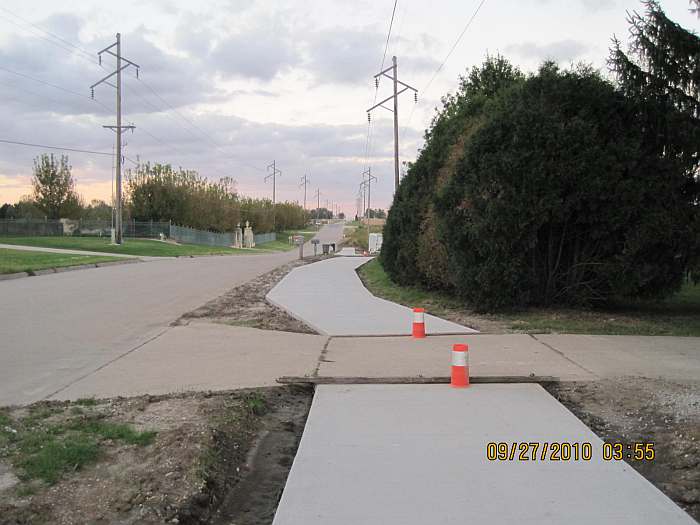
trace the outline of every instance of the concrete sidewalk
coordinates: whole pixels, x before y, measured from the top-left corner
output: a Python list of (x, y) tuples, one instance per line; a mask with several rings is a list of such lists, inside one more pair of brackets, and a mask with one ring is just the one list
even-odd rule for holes
[[(495, 525), (519, 523), (537, 524), (656, 525), (693, 525), (694, 521), (656, 488), (623, 461), (603, 461), (601, 440), (538, 385), (476, 385), (460, 391), (445, 385), (371, 385), (337, 386), (323, 385), (317, 388), (307, 424), (275, 517), (273, 525), (355, 524), (409, 525), (471, 523)], [(487, 461), (486, 450), (487, 442), (530, 442), (543, 443), (591, 443), (592, 460), (566, 461), (535, 460)]]
[[(410, 334), (413, 318), (412, 309), (375, 297), (365, 288), (354, 270), (371, 259), (364, 257), (337, 257), (294, 269), (267, 294), (268, 301), (283, 309), (323, 334), (334, 335), (399, 335)], [(475, 333), (475, 330), (429, 315), (425, 315), (426, 331), (433, 334), (458, 333)]]
[(336, 378), (341, 377), (384, 378), (442, 377), (449, 376), (452, 344), (465, 343), (469, 345), (470, 375), (484, 378), (513, 376), (524, 377), (532, 376), (553, 378), (564, 381), (581, 381), (628, 376), (655, 377), (671, 380), (698, 380), (700, 376), (700, 337), (555, 335), (499, 334), (476, 334), (472, 335), (432, 336), (422, 339), (414, 339), (410, 337), (370, 337), (358, 338), (334, 337), (328, 344), (318, 370), (318, 377)]
[(163, 257), (149, 257), (132, 255), (117, 253), (100, 252), (80, 250), (42, 247), (8, 244), (0, 243), (0, 248), (27, 251), (31, 251), (78, 255), (100, 256), (148, 260), (156, 260), (163, 259)]
[(51, 398), (60, 400), (93, 397), (99, 398), (151, 394), (155, 395), (189, 391), (223, 390), (278, 385), (276, 379), (283, 374), (312, 375), (327, 338), (314, 335), (268, 331), (203, 322), (194, 322), (188, 325), (172, 327), (140, 348), (85, 374), (53, 394)]

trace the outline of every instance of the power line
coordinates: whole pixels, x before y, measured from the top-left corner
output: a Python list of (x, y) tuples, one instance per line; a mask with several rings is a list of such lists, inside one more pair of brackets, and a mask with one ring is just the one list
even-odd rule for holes
[[(394, 21), (398, 0), (395, 0), (393, 7), (388, 31), (384, 50), (379, 70), (383, 70), (389, 44)], [(365, 171), (369, 166), (369, 160), (371, 153), (372, 133), (373, 125), (370, 119), (368, 123), (367, 133), (364, 156), (365, 159), (364, 166)], [(375, 85), (375, 90), (372, 102), (372, 105), (376, 104), (378, 94), (379, 85), (378, 81)]]
[[(23, 27), (19, 24), (6, 16), (0, 15), (0, 17), (21, 29), (32, 31), (34, 35), (73, 54), (75, 54), (77, 50), (83, 55), (75, 55), (87, 61), (93, 65), (99, 67), (98, 62), (94, 60), (92, 54), (67, 40), (51, 32), (46, 30), (11, 11), (3, 7), (0, 7), (1, 10), (22, 21), (27, 26), (32, 26), (33, 30), (27, 27)], [(38, 34), (37, 31), (43, 33), (51, 38)], [(62, 43), (64, 43), (74, 49), (70, 49), (64, 45)], [(60, 41), (61, 43), (57, 42), (56, 40)]]
[(4, 139), (0, 139), (0, 143), (4, 143), (8, 144), (25, 146), (32, 147), (36, 147), (55, 150), (76, 152), (90, 154), (108, 156), (113, 156), (113, 153), (90, 150), (81, 149), (64, 147), (53, 146), (41, 144), (23, 142), (19, 141), (15, 141)]
[[(469, 19), (447, 54), (430, 79), (421, 92), (424, 98), (427, 91), (448, 60), (469, 28), (481, 9), (486, 0), (481, 0), (477, 7)], [(405, 125), (403, 126), (401, 134), (402, 138), (410, 122), (416, 107), (414, 106)]]

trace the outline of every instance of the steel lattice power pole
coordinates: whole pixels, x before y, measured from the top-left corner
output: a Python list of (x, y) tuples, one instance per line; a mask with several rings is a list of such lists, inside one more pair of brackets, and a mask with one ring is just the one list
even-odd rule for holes
[[(131, 66), (135, 67), (137, 79), (140, 67), (135, 63), (122, 57), (121, 54), (121, 43), (120, 34), (116, 33), (116, 42), (98, 52), (99, 63), (102, 64), (102, 54), (106, 53), (116, 58), (116, 70), (103, 78), (90, 87), (92, 96), (94, 99), (94, 88), (103, 83), (116, 88), (116, 126), (102, 126), (105, 128), (114, 130), (116, 133), (116, 152), (115, 201), (114, 205), (115, 211), (115, 244), (122, 244), (123, 233), (122, 218), (122, 183), (121, 185), (123, 159), (122, 152), (122, 131), (125, 129), (134, 129), (133, 125), (122, 126), (121, 97), (121, 71)], [(108, 81), (112, 76), (116, 76), (116, 85)], [(115, 51), (111, 50), (115, 47)]]
[(307, 188), (310, 183), (310, 179), (306, 173), (301, 179), (301, 183), (300, 183), (299, 187), (304, 187), (304, 209), (306, 212), (307, 204)]
[(366, 218), (372, 218), (371, 215), (371, 184), (373, 180), (376, 181), (376, 177), (372, 176), (370, 171), (369, 173), (368, 171), (367, 188), (367, 209), (368, 209), (367, 213), (368, 217)]
[[(414, 99), (417, 103), (417, 89), (398, 80), (397, 67), (397, 59), (394, 55), (392, 58), (392, 65), (374, 76), (375, 80), (375, 84), (378, 88), (379, 82), (379, 78), (383, 76), (388, 78), (392, 81), (393, 87), (393, 94), (367, 110), (368, 120), (371, 120), (371, 111), (379, 107), (381, 107), (393, 113), (394, 117), (394, 149), (395, 171), (395, 191), (397, 191), (400, 182), (399, 167), (399, 144), (398, 121), (398, 96), (408, 90), (414, 91)], [(393, 109), (383, 105), (393, 98)]]
[(272, 172), (263, 179), (266, 183), (268, 179), (272, 178), (273, 191), (272, 195), (273, 213), (273, 231), (275, 231), (276, 223), (276, 179), (278, 175), (281, 175), (281, 170), (276, 169), (276, 162), (274, 159), (271, 164), (267, 166), (268, 172), (271, 168)]

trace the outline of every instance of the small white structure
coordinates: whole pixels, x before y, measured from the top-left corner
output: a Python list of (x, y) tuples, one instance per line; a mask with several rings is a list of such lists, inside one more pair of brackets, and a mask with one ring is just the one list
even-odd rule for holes
[(382, 244), (383, 240), (383, 233), (370, 233), (368, 240), (368, 249), (369, 253), (378, 253), (381, 249)]
[(243, 234), (240, 223), (238, 223), (234, 232), (234, 240), (233, 247), (236, 248), (242, 248), (243, 246)]
[(253, 231), (247, 220), (246, 223), (243, 237), (244, 247), (247, 248), (255, 248), (255, 240)]

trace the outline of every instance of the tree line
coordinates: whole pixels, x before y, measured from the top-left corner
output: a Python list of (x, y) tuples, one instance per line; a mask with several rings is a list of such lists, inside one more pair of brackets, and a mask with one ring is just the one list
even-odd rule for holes
[(648, 1), (644, 15), (630, 14), (631, 40), (629, 53), (615, 40), (608, 59), (614, 83), (588, 65), (578, 65), (564, 70), (547, 61), (535, 73), (525, 74), (501, 56), (491, 57), (461, 78), (457, 93), (447, 95), (425, 134), (425, 144), (396, 192), (385, 229), (381, 260), (390, 278), (400, 283), (445, 290), (458, 295), (479, 310), (535, 305), (594, 305), (620, 298), (662, 298), (678, 290), (689, 271), (700, 278), (700, 184), (698, 177), (700, 134), (700, 41), (697, 35), (668, 19), (656, 2)]
[[(153, 164), (147, 163), (125, 172), (125, 187), (123, 208), (125, 220), (148, 221), (163, 221), (199, 229), (226, 232), (233, 231), (238, 224), (250, 223), (257, 233), (305, 228), (310, 215), (296, 203), (287, 202), (272, 204), (270, 199), (256, 199), (239, 195), (235, 189), (235, 182), (230, 178), (211, 181), (192, 170), (177, 169), (167, 164)], [(86, 205), (76, 190), (68, 157), (64, 155), (43, 154), (35, 159), (32, 181), (32, 194), (22, 198), (16, 205), (6, 204), (0, 207), (0, 218), (19, 219), (35, 218), (57, 219), (61, 218), (110, 221), (112, 217), (112, 207), (103, 201), (95, 199)]]

